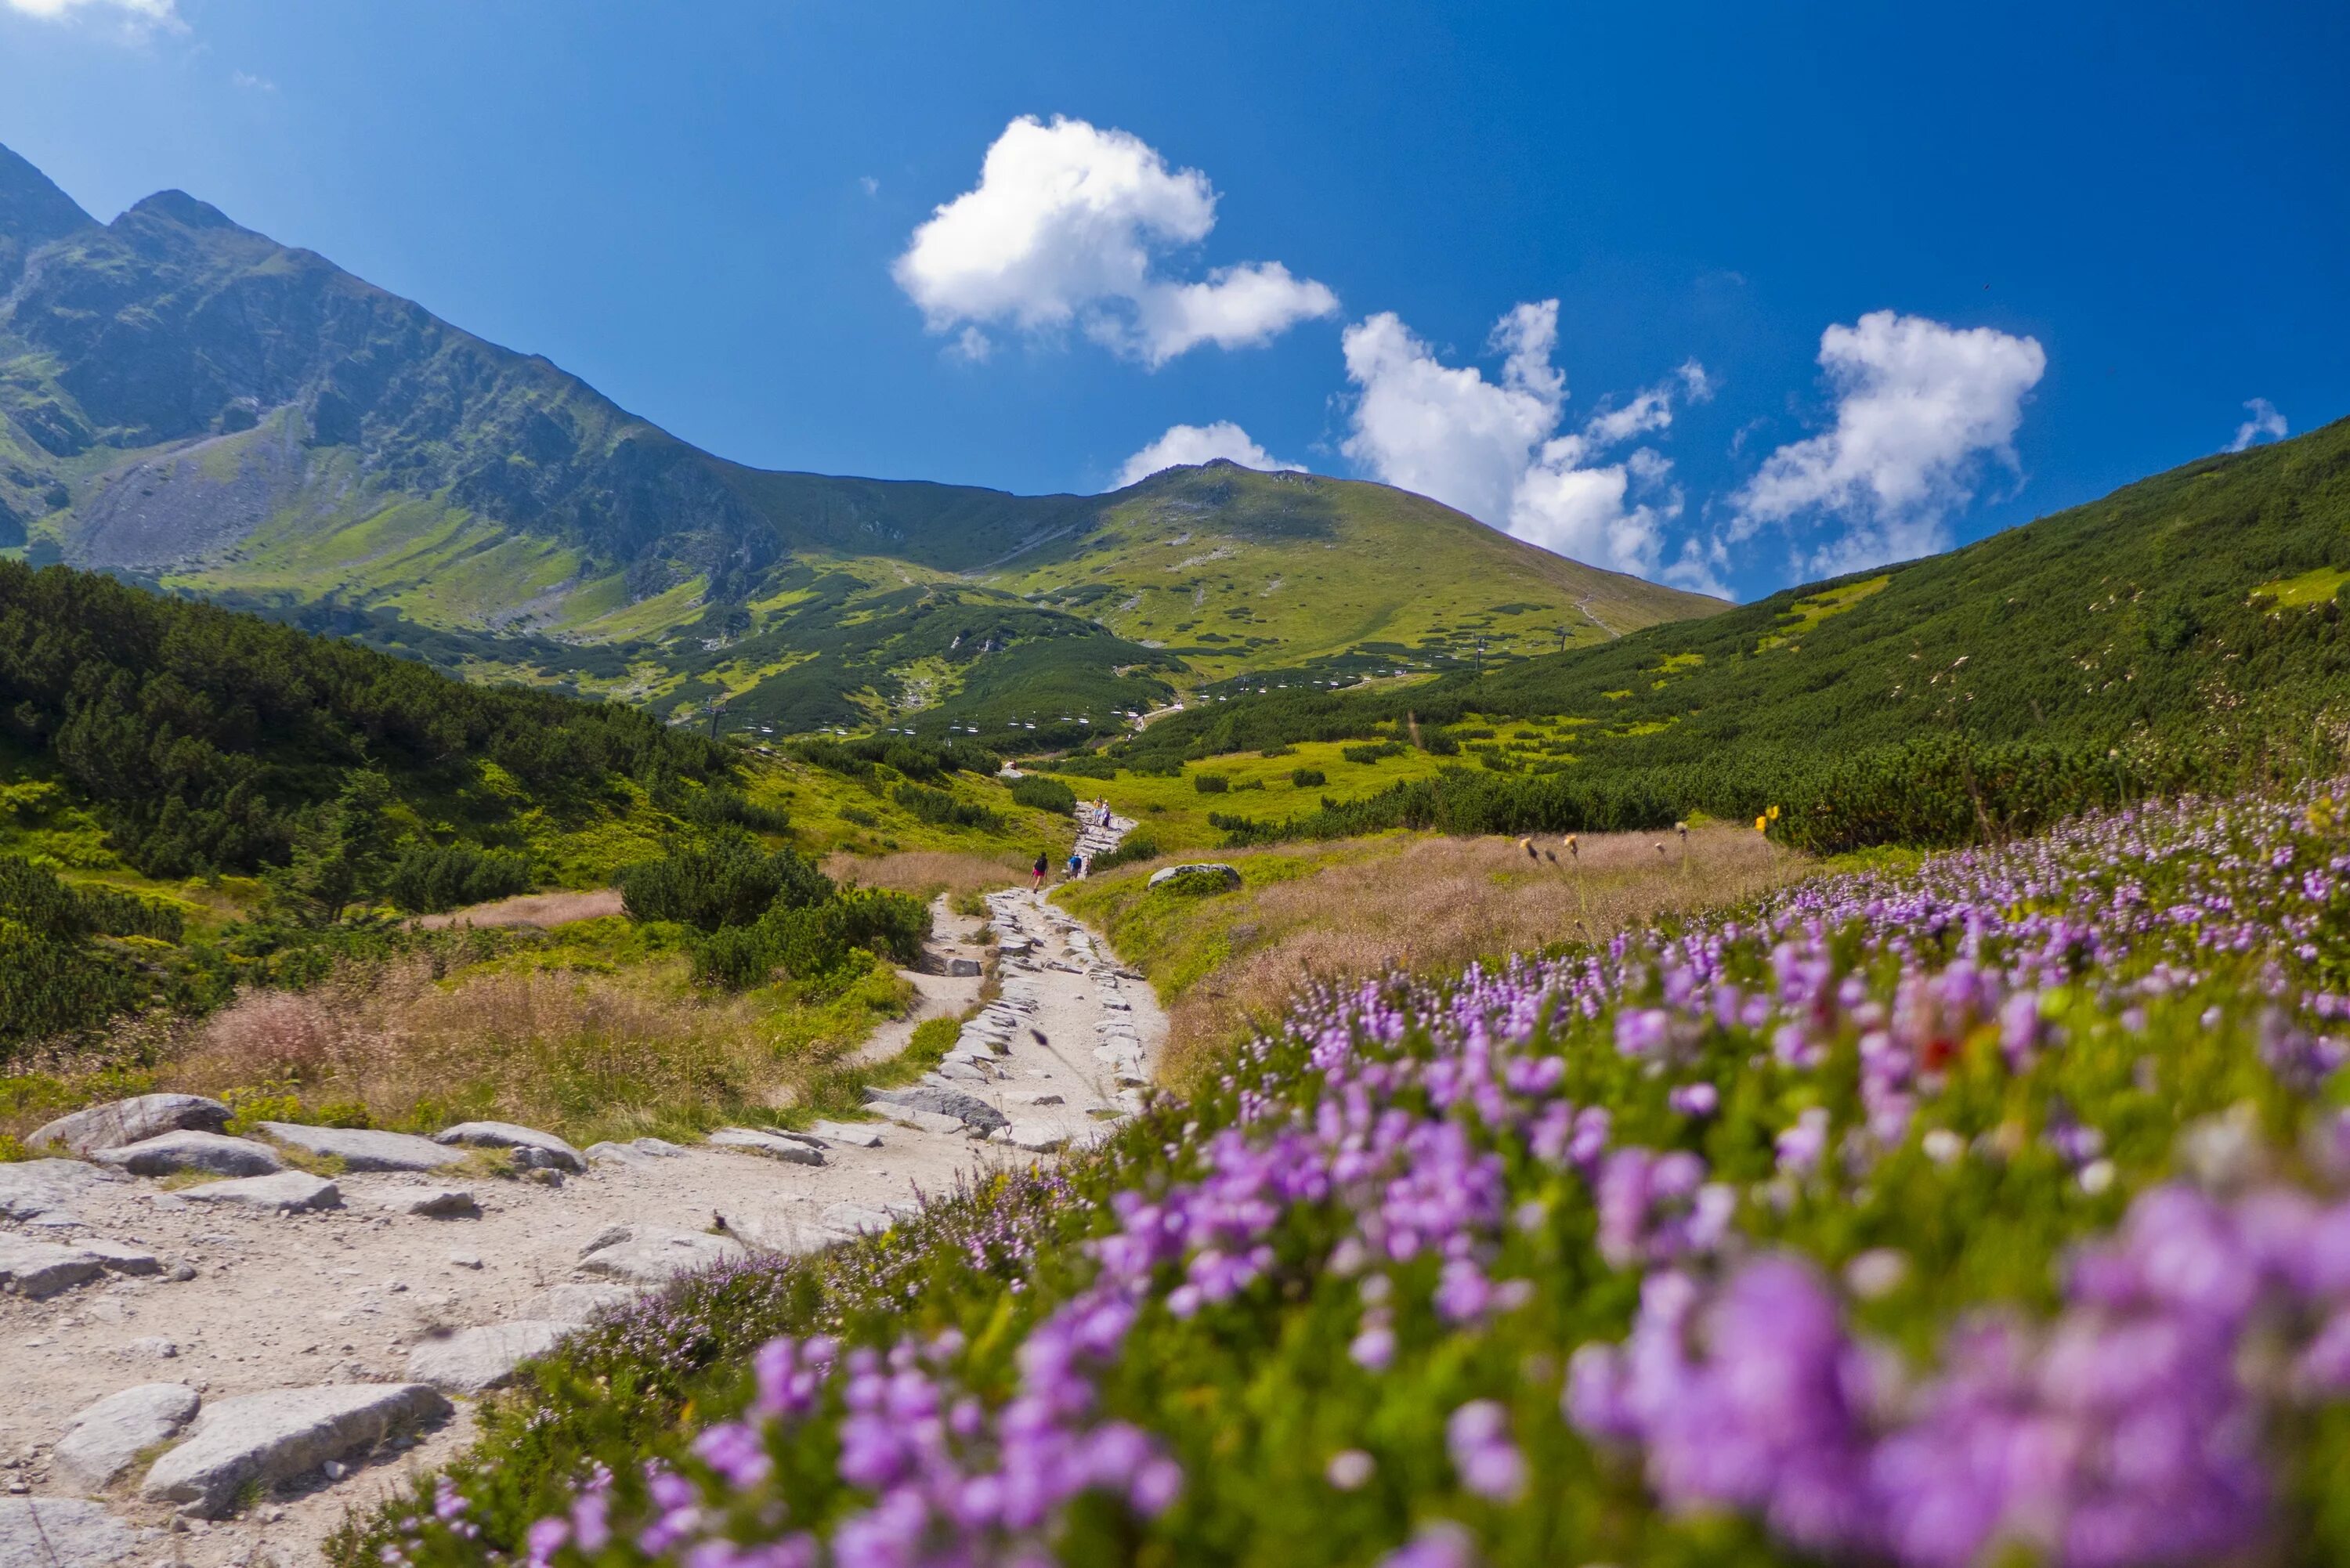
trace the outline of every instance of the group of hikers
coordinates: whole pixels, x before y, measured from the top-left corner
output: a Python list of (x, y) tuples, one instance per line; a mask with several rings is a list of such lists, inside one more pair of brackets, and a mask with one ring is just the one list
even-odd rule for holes
[[(1112, 818), (1111, 807), (1106, 799), (1079, 802), (1074, 814), (1081, 830), (1086, 827), (1108, 828)], [(1065, 863), (1065, 878), (1070, 880), (1083, 879), (1090, 870), (1091, 857), (1073, 846)], [(1032, 867), (1032, 888), (1036, 890), (1044, 888), (1050, 872), (1049, 854), (1040, 850)]]

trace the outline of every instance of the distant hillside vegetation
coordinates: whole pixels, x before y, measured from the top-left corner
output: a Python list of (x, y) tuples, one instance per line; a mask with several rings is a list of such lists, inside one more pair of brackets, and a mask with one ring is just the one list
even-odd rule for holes
[[(1168, 472), (1111, 495), (1024, 497), (969, 486), (759, 472), (711, 456), (621, 408), (546, 360), (488, 343), (304, 250), (282, 245), (182, 192), (161, 192), (100, 225), (29, 164), (0, 148), (0, 549), (184, 589), (414, 655), (474, 679), (523, 679), (771, 732), (877, 726), (996, 737), (1040, 750), (1080, 741), (1190, 689), (1263, 671), (1326, 681), (1368, 671), (1513, 659), (1715, 608), (1717, 602), (1557, 558), (1428, 500), (1378, 486), (1211, 466)], [(1415, 563), (1408, 593), (1391, 567)]]
[(1115, 751), (1139, 767), (1304, 740), (1391, 738), (1466, 718), (1555, 717), (1569, 726), (1571, 763), (1534, 776), (1506, 755), (1321, 816), (1242, 830), (1261, 833), (1352, 831), (1402, 821), (1513, 829), (1592, 826), (1654, 826), (1695, 810), (1743, 818), (1777, 804), (1785, 837), (1823, 848), (1892, 839), (1955, 842), (2147, 789), (2183, 787), (2338, 764), (2350, 727), (2350, 652), (2338, 591), (2350, 580), (2350, 421), (2289, 441), (2200, 461), (1947, 555), (1801, 587), (1704, 619), (1655, 627), (1608, 644), (1387, 693), (1332, 694), (1293, 690), (1206, 705), (1165, 720)]

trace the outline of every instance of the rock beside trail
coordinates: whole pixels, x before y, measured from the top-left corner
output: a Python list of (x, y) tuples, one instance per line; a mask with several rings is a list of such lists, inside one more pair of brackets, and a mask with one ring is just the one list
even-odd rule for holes
[(641, 1292), (628, 1286), (614, 1284), (572, 1283), (550, 1287), (538, 1293), (530, 1302), (530, 1310), (536, 1318), (574, 1326), (588, 1322), (603, 1312), (629, 1304), (638, 1299)]
[(825, 1224), (804, 1206), (761, 1208), (730, 1205), (716, 1211), (712, 1218), (729, 1235), (759, 1251), (794, 1256), (814, 1251), (846, 1238), (847, 1233)]
[(339, 1189), (331, 1181), (297, 1171), (283, 1171), (276, 1174), (216, 1182), (189, 1188), (174, 1196), (192, 1201), (233, 1205), (276, 1211), (296, 1211), (337, 1207), (341, 1203)]
[(52, 1450), (52, 1465), (57, 1475), (73, 1485), (92, 1492), (105, 1490), (130, 1469), (141, 1453), (171, 1439), (197, 1415), (203, 1400), (196, 1390), (183, 1384), (164, 1382), (138, 1385), (100, 1399), (74, 1415)]
[(811, 1127), (812, 1134), (827, 1143), (858, 1147), (878, 1147), (882, 1146), (883, 1138), (879, 1128), (868, 1124), (847, 1124), (827, 1120), (817, 1120)]
[(973, 1131), (956, 1117), (920, 1109), (877, 1102), (872, 1108), (889, 1121), (914, 1130), (949, 1137), (968, 1136)]
[(34, 1300), (49, 1295), (99, 1274), (105, 1264), (97, 1253), (78, 1248), (0, 1235), (0, 1290)]
[(428, 1218), (452, 1218), (478, 1216), (480, 1210), (473, 1193), (467, 1189), (442, 1187), (396, 1188), (375, 1195), (371, 1200), (375, 1207), (389, 1213)]
[(1005, 1141), (1025, 1152), (1050, 1152), (1060, 1148), (1067, 1142), (1067, 1135), (1056, 1125), (1037, 1121), (1013, 1121), (1006, 1129)]
[(826, 1162), (820, 1141), (807, 1136), (743, 1127), (723, 1127), (712, 1132), (706, 1140), (714, 1147), (745, 1149), (791, 1163), (822, 1167)]
[(958, 958), (948, 961), (947, 972), (950, 977), (960, 978), (973, 978), (983, 974), (983, 966), (978, 961)]
[(1239, 888), (1243, 883), (1242, 875), (1236, 867), (1223, 863), (1184, 863), (1162, 868), (1152, 873), (1148, 881), (1148, 887), (1156, 888), (1171, 879), (1194, 875), (1211, 876), (1222, 880), (1228, 888)]
[(232, 1117), (232, 1108), (219, 1100), (184, 1094), (152, 1094), (91, 1106), (43, 1125), (26, 1139), (26, 1146), (36, 1152), (53, 1149), (83, 1157), (175, 1131), (219, 1132)]
[(645, 1284), (661, 1283), (679, 1275), (744, 1259), (748, 1253), (742, 1241), (653, 1223), (613, 1226), (592, 1240), (584, 1249), (579, 1269), (586, 1273)]
[(148, 1276), (159, 1273), (162, 1267), (161, 1262), (152, 1251), (120, 1241), (102, 1239), (85, 1239), (75, 1243), (76, 1248), (98, 1257), (106, 1271), (134, 1276)]
[(434, 1135), (432, 1141), (442, 1145), (504, 1148), (515, 1151), (516, 1164), (525, 1167), (537, 1166), (584, 1174), (588, 1164), (578, 1149), (556, 1135), (512, 1124), (491, 1121), (462, 1123)]
[(265, 1121), (257, 1129), (275, 1140), (317, 1157), (340, 1158), (349, 1172), (426, 1172), (463, 1162), (466, 1155), (422, 1137), (373, 1129), (332, 1127)]
[(182, 1443), (163, 1455), (149, 1471), (140, 1494), (147, 1500), (180, 1503), (182, 1512), (204, 1519), (221, 1518), (233, 1510), (239, 1493), (250, 1485), (266, 1490), (331, 1461), (366, 1451), (395, 1432), (442, 1418), (452, 1411), (447, 1398), (425, 1384), (348, 1384), (280, 1390), (230, 1398), (206, 1406)]
[(15, 1162), (0, 1162), (0, 1220), (29, 1220), (66, 1211), (73, 1201), (100, 1183), (122, 1180), (120, 1175), (78, 1159), (46, 1158)]
[(137, 1176), (157, 1177), (190, 1171), (237, 1178), (265, 1176), (284, 1169), (284, 1162), (274, 1149), (253, 1140), (204, 1131), (172, 1131), (135, 1142), (98, 1151), (92, 1157), (97, 1163)]
[(408, 1355), (406, 1374), (411, 1382), (429, 1384), (445, 1392), (475, 1395), (507, 1384), (520, 1363), (546, 1355), (576, 1324), (550, 1320), (518, 1320), (463, 1331), (418, 1345)]
[(864, 1092), (868, 1101), (951, 1116), (967, 1126), (988, 1131), (1008, 1124), (1008, 1118), (996, 1107), (972, 1095), (955, 1089), (932, 1085), (903, 1089), (867, 1088)]
[(136, 1526), (111, 1514), (101, 1504), (75, 1499), (0, 1497), (0, 1563), (35, 1568), (109, 1568), (130, 1562), (161, 1539), (160, 1532)]

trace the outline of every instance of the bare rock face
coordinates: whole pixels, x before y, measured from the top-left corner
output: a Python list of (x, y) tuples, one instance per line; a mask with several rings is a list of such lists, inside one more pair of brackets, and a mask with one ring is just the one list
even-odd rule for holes
[(278, 1174), (217, 1182), (190, 1188), (176, 1196), (191, 1201), (233, 1205), (266, 1210), (285, 1212), (338, 1207), (342, 1199), (336, 1183), (298, 1171), (283, 1171)]
[(79, 1248), (23, 1240), (13, 1236), (0, 1235), (0, 1291), (36, 1299), (50, 1295), (99, 1274), (104, 1266), (103, 1259), (95, 1252)]
[(546, 1355), (576, 1324), (552, 1320), (519, 1320), (463, 1331), (419, 1345), (408, 1355), (407, 1376), (413, 1382), (429, 1384), (448, 1393), (475, 1395), (508, 1383), (519, 1364)]
[(733, 1239), (654, 1224), (612, 1226), (591, 1241), (584, 1250), (579, 1268), (584, 1272), (640, 1284), (659, 1284), (686, 1273), (748, 1258), (747, 1248)]
[(466, 1157), (462, 1152), (421, 1137), (372, 1129), (328, 1127), (265, 1121), (258, 1129), (275, 1140), (313, 1155), (340, 1158), (348, 1171), (427, 1172), (463, 1162)]
[(50, 1150), (85, 1157), (176, 1131), (219, 1132), (232, 1116), (231, 1107), (220, 1101), (192, 1095), (155, 1093), (88, 1107), (46, 1124), (26, 1138), (26, 1147), (36, 1152)]
[(516, 1165), (556, 1168), (576, 1174), (586, 1172), (587, 1163), (580, 1152), (567, 1141), (552, 1134), (512, 1124), (488, 1121), (458, 1124), (433, 1136), (433, 1142), (443, 1145), (504, 1148), (515, 1151)]
[(98, 1151), (92, 1158), (99, 1163), (133, 1175), (153, 1177), (192, 1171), (238, 1178), (263, 1176), (282, 1170), (285, 1163), (274, 1150), (256, 1141), (204, 1131), (172, 1131), (136, 1142)]
[(97, 1185), (122, 1179), (120, 1175), (78, 1159), (45, 1158), (0, 1164), (0, 1219), (27, 1220), (69, 1212), (72, 1202)]
[(172, 1438), (196, 1416), (203, 1401), (195, 1389), (176, 1382), (138, 1385), (98, 1400), (74, 1416), (51, 1452), (55, 1473), (77, 1487), (91, 1492), (102, 1491), (129, 1471), (140, 1453)]
[(99, 1503), (66, 1498), (0, 1497), (0, 1563), (37, 1568), (111, 1568), (134, 1562), (162, 1538), (160, 1532), (115, 1517)]
[(265, 1490), (333, 1461), (364, 1452), (391, 1434), (447, 1417), (452, 1407), (442, 1393), (421, 1383), (390, 1385), (352, 1384), (287, 1389), (239, 1397), (207, 1405), (181, 1444), (163, 1455), (149, 1471), (140, 1494), (149, 1501), (178, 1502), (182, 1512), (204, 1519), (222, 1518), (231, 1511), (240, 1491), (251, 1485)]

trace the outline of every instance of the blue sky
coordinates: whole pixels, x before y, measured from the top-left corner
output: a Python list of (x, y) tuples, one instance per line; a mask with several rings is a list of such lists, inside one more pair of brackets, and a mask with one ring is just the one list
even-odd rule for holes
[(633, 410), (723, 455), (763, 465), (1054, 491), (1104, 488), (1140, 452), (1232, 452), (1411, 484), (1566, 553), (1746, 597), (1827, 571), (1977, 537), (2196, 456), (2350, 413), (2349, 8), (2307, 5), (1070, 6), (501, 4), (263, 5), (255, 0), (0, 0), (0, 135), (103, 219), (151, 190), (177, 185), (508, 346), (546, 354)]

